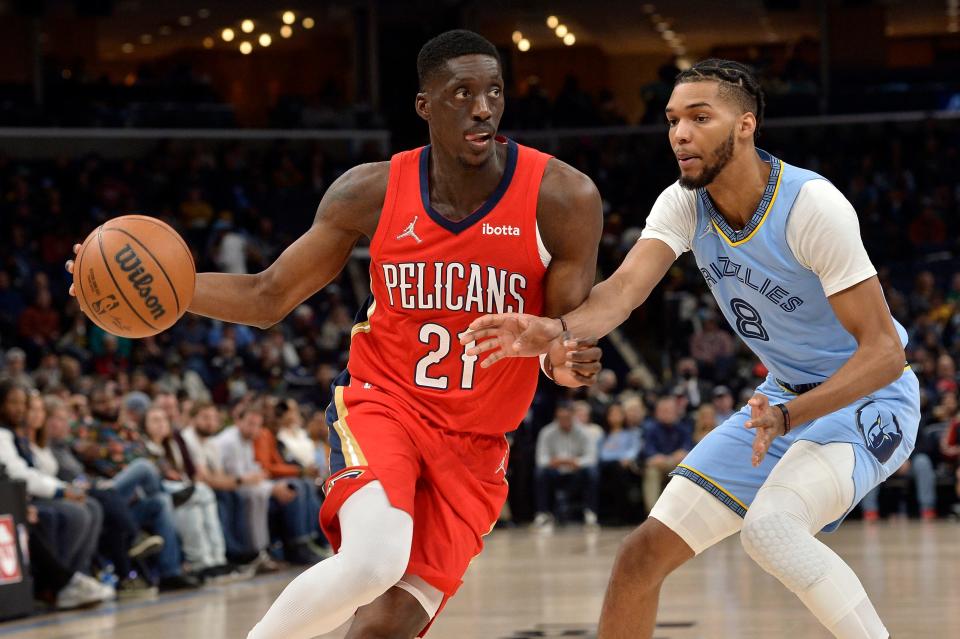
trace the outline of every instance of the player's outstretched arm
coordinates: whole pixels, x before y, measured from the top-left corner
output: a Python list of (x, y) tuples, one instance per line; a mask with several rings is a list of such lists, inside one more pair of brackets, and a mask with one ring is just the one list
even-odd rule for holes
[(198, 273), (196, 283), (196, 290), (189, 312), (225, 321), (267, 328), (277, 323), (298, 305), (324, 287), (338, 275), (349, 257), (352, 249), (362, 235), (373, 236), (384, 199), (388, 178), (389, 162), (358, 165), (337, 179), (324, 194), (311, 228), (286, 249), (267, 269), (257, 274), (245, 275), (217, 273)]
[[(676, 258), (673, 249), (663, 241), (656, 239), (641, 239), (631, 250), (615, 273), (608, 279), (594, 286), (585, 301), (574, 310), (563, 315), (570, 336), (584, 336), (603, 337), (626, 320), (630, 313), (647, 299), (654, 286), (660, 281)], [(463, 338), (465, 343), (475, 339), (480, 343), (468, 351), (469, 355), (491, 353), (481, 362), (481, 366), (487, 367), (505, 357), (530, 356), (546, 353), (563, 332), (563, 324), (559, 319), (517, 314), (493, 314), (479, 318), (470, 325), (470, 334)]]

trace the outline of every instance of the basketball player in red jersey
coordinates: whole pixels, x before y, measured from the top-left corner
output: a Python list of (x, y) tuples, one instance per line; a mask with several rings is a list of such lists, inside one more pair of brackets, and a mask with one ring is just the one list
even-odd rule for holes
[[(335, 383), (335, 398), (327, 412), (331, 430), (331, 470), (320, 520), (337, 554), (302, 573), (285, 590), (249, 635), (249, 639), (309, 639), (337, 628), (356, 613), (348, 638), (410, 638), (423, 633), (444, 602), (457, 591), (469, 562), (482, 550), (482, 537), (492, 529), (506, 496), (507, 433), (517, 427), (527, 413), (539, 376), (537, 361), (514, 359), (497, 370), (481, 370), (458, 341), (472, 320), (486, 313), (513, 312), (557, 316), (581, 304), (593, 284), (602, 219), (600, 195), (591, 180), (563, 162), (495, 135), (504, 107), (502, 70), (495, 46), (470, 31), (450, 31), (426, 43), (418, 57), (419, 91), (415, 110), (429, 124), (430, 146), (397, 154), (391, 161), (356, 166), (331, 185), (320, 203), (313, 226), (264, 271), (256, 275), (198, 274), (191, 312), (231, 322), (270, 327), (337, 276), (360, 237), (370, 237), (372, 297), (353, 330), (349, 368)], [(592, 382), (599, 369), (599, 350), (593, 340), (567, 344), (552, 351), (543, 365), (560, 385), (577, 386)]]

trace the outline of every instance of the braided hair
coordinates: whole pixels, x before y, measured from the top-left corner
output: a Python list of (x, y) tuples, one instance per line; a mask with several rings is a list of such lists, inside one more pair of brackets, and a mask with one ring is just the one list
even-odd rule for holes
[(757, 125), (754, 134), (755, 139), (759, 136), (760, 128), (763, 120), (766, 101), (763, 91), (751, 67), (735, 61), (715, 58), (710, 58), (699, 62), (677, 75), (674, 86), (685, 83), (707, 81), (715, 81), (719, 83), (721, 95), (737, 104), (743, 112), (749, 112), (755, 114)]

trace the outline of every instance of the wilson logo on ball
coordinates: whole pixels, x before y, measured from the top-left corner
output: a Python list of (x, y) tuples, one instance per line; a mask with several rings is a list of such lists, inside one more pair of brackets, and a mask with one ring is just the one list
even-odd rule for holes
[(152, 294), (152, 289), (150, 285), (154, 280), (153, 275), (147, 272), (135, 250), (129, 244), (125, 244), (116, 254), (114, 259), (123, 271), (128, 273), (128, 278), (154, 319), (158, 319), (166, 314), (166, 310), (157, 297)]

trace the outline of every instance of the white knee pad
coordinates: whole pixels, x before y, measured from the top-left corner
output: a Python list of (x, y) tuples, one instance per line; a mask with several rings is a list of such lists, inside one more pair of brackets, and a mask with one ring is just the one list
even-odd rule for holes
[(406, 573), (396, 586), (412, 595), (421, 605), (430, 619), (434, 618), (439, 610), (445, 596), (443, 592), (429, 584), (419, 576)]
[(754, 559), (761, 568), (782, 582), (787, 588), (796, 593), (803, 591), (824, 577), (827, 571), (827, 564), (813, 536), (807, 531), (802, 523), (792, 515), (784, 512), (769, 512), (756, 517), (749, 517), (744, 523), (740, 536), (742, 544), (749, 556)]
[(683, 539), (695, 554), (699, 554), (706, 549), (739, 530), (743, 524), (743, 520), (715, 497), (686, 478), (673, 476), (652, 509), (649, 516), (661, 522)]

